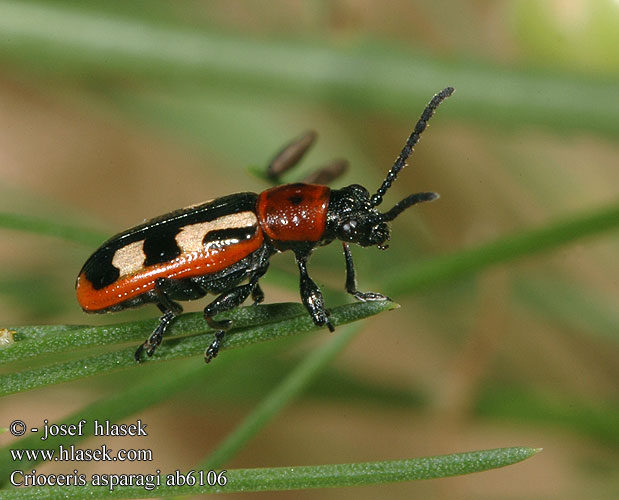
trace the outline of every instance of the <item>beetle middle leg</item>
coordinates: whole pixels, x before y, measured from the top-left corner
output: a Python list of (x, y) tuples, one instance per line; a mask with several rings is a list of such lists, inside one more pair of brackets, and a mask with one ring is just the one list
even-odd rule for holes
[(222, 312), (230, 310), (240, 305), (251, 295), (256, 303), (264, 299), (264, 295), (258, 284), (258, 280), (263, 276), (269, 266), (267, 265), (253, 272), (251, 276), (248, 284), (237, 286), (221, 294), (212, 302), (205, 307), (204, 312), (204, 316), (208, 325), (215, 330), (215, 339), (205, 351), (205, 362), (208, 363), (217, 356), (220, 349), (226, 332), (231, 326), (231, 320), (215, 320), (214, 316)]
[(346, 283), (345, 287), (347, 292), (355, 297), (358, 301), (376, 301), (391, 300), (390, 298), (382, 294), (374, 292), (361, 292), (357, 290), (356, 278), (353, 260), (351, 252), (348, 243), (342, 242), (343, 246), (346, 263)]

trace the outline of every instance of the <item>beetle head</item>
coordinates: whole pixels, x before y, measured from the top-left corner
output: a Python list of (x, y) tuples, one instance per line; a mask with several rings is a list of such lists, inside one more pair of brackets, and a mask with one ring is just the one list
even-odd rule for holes
[(330, 239), (338, 239), (345, 242), (354, 243), (365, 246), (381, 245), (389, 239), (389, 228), (383, 219), (383, 215), (371, 206), (369, 191), (362, 186), (354, 184), (338, 190), (332, 190), (330, 198), (327, 219), (327, 229)]
[(390, 239), (390, 232), (387, 222), (394, 220), (400, 213), (411, 206), (421, 202), (430, 201), (438, 198), (437, 193), (425, 192), (410, 195), (398, 203), (391, 209), (384, 213), (380, 213), (376, 208), (382, 203), (383, 197), (396, 179), (398, 174), (406, 165), (407, 160), (418, 142), (429, 121), (440, 104), (454, 92), (453, 87), (448, 87), (435, 94), (422, 113), (400, 154), (376, 193), (370, 196), (368, 190), (359, 185), (352, 185), (331, 192), (327, 221), (327, 230), (325, 234), (325, 240), (330, 241), (336, 238), (346, 242), (356, 243), (362, 246), (371, 246), (376, 245), (383, 250), (387, 246), (383, 244)]
[(411, 195), (401, 201), (386, 213), (381, 213), (372, 206), (370, 194), (367, 189), (362, 186), (354, 184), (338, 190), (333, 190), (331, 194), (327, 222), (327, 233), (332, 240), (336, 238), (345, 242), (358, 244), (362, 246), (377, 246), (382, 249), (388, 248), (384, 243), (390, 239), (390, 229), (388, 223), (394, 219), (407, 208), (419, 202), (430, 201), (439, 197), (436, 193), (419, 193)]

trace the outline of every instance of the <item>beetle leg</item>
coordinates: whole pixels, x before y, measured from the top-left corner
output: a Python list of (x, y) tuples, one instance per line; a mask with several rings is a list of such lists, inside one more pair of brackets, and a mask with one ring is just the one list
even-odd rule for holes
[(264, 274), (268, 268), (268, 264), (253, 272), (249, 284), (237, 286), (228, 291), (221, 294), (212, 302), (205, 307), (204, 312), (204, 316), (208, 325), (215, 330), (215, 339), (205, 351), (205, 362), (208, 363), (217, 356), (222, 344), (225, 333), (231, 326), (231, 320), (215, 320), (214, 316), (222, 312), (230, 310), (242, 304), (251, 293), (256, 301), (256, 296), (260, 296), (261, 290), (253, 295), (258, 285), (258, 281)]
[(215, 330), (215, 339), (205, 351), (205, 362), (208, 363), (217, 356), (226, 332), (230, 327), (232, 322), (229, 320), (222, 320), (218, 321), (213, 318), (217, 314), (234, 308), (242, 304), (251, 293), (253, 287), (252, 283), (236, 287), (218, 297), (212, 302), (205, 307), (204, 312), (205, 319), (208, 325)]
[(158, 303), (162, 312), (172, 311), (176, 316), (182, 314), (183, 310), (182, 306), (169, 298), (167, 293), (179, 286), (177, 281), (167, 278), (157, 278), (155, 281), (155, 286), (154, 290), (157, 295)]
[(343, 242), (343, 246), (346, 263), (346, 291), (360, 301), (374, 301), (391, 300), (390, 298), (382, 294), (374, 292), (361, 292), (357, 290), (356, 278), (353, 260), (351, 252), (348, 243)]
[(166, 294), (166, 289), (174, 285), (172, 280), (164, 278), (160, 278), (156, 280), (154, 290), (157, 295), (158, 301), (157, 306), (163, 314), (160, 319), (160, 323), (155, 329), (150, 336), (135, 352), (134, 357), (137, 362), (141, 362), (141, 355), (144, 350), (149, 357), (153, 355), (157, 347), (161, 344), (163, 336), (168, 327), (175, 317), (181, 314), (183, 310), (182, 306), (168, 298)]
[(328, 318), (329, 314), (325, 307), (323, 296), (319, 288), (313, 280), (309, 277), (306, 266), (308, 256), (296, 254), (296, 260), (299, 268), (300, 276), (300, 291), (302, 300), (314, 323), (319, 326), (327, 326), (332, 333), (335, 329)]
[(134, 357), (137, 362), (141, 362), (141, 355), (144, 350), (149, 357), (153, 355), (157, 347), (161, 343), (163, 336), (169, 325), (176, 316), (176, 313), (170, 310), (166, 310), (163, 306), (158, 305), (164, 314), (161, 317), (158, 325), (147, 340), (143, 344), (139, 346), (134, 355)]
[(257, 305), (263, 302), (265, 297), (264, 293), (259, 284), (257, 283), (253, 290), (252, 290), (251, 294), (253, 301), (253, 305)]

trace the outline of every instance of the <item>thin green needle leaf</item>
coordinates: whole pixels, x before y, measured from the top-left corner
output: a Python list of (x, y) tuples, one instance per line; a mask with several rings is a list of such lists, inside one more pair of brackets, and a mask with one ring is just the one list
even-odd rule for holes
[[(4, 375), (0, 389), (0, 396), (14, 393), (124, 368), (139, 367), (133, 358), (136, 345), (101, 354), (26, 370), (22, 370)], [(236, 314), (261, 315), (269, 318), (268, 322), (242, 329), (231, 329), (223, 343), (222, 350), (239, 347), (307, 332), (318, 330), (302, 305), (298, 304), (276, 304), (270, 306), (248, 307), (232, 312)], [(205, 347), (209, 345), (213, 338), (210, 332), (182, 338), (170, 338), (161, 345), (149, 363), (203, 354)], [(391, 301), (348, 304), (332, 309), (330, 318), (333, 324), (337, 326), (361, 319), (399, 306)], [(188, 326), (186, 332), (177, 326), (176, 334), (196, 333)], [(202, 315), (193, 314), (185, 321), (189, 325)], [(97, 336), (97, 328), (89, 330), (88, 335)], [(71, 350), (72, 344), (68, 343), (67, 350)], [(202, 324), (202, 332), (208, 329)], [(14, 348), (10, 345), (6, 350)], [(222, 319), (228, 315), (222, 314)], [(65, 334), (71, 336), (74, 332)]]
[[(524, 460), (536, 454), (540, 449), (525, 447), (513, 447), (422, 458), (376, 462), (310, 466), (296, 466), (272, 468), (229, 470), (225, 472), (227, 483), (223, 486), (161, 486), (153, 491), (140, 487), (119, 487), (112, 491), (107, 487), (94, 487), (90, 485), (79, 487), (70, 486), (62, 487), (40, 487), (3, 490), (3, 500), (62, 500), (143, 498), (257, 491), (272, 491), (376, 485), (398, 482), (441, 478), (473, 473), (507, 466)], [(166, 476), (161, 476), (161, 482), (165, 483)], [(195, 470), (192, 477), (199, 477)]]
[(25, 215), (0, 212), (0, 228), (29, 232), (41, 235), (50, 236), (94, 247), (99, 245), (106, 239), (106, 235), (86, 227), (79, 227), (74, 225), (62, 223), (49, 219)]
[(226, 463), (271, 420), (307, 386), (354, 338), (361, 329), (356, 325), (344, 329), (332, 338), (319, 349), (313, 351), (277, 386), (215, 450), (204, 463), (197, 467), (208, 471), (220, 467)]
[[(79, 348), (120, 344), (127, 342), (142, 342), (159, 323), (158, 318), (103, 326), (45, 325), (13, 327), (15, 343), (0, 350), (0, 364), (42, 356), (58, 352), (74, 351)], [(262, 325), (300, 316), (305, 310), (301, 304), (270, 304), (258, 307), (243, 307), (222, 314), (220, 318), (232, 320), (234, 324), (234, 330)], [(176, 319), (167, 332), (166, 339), (182, 336), (195, 335), (214, 331), (205, 324), (203, 314), (197, 313), (183, 314)]]
[(433, 259), (421, 264), (411, 265), (398, 270), (398, 274), (388, 281), (384, 288), (392, 297), (407, 293), (411, 293), (464, 276), (473, 274), (496, 264), (550, 250), (592, 235), (599, 234), (619, 227), (619, 203), (603, 209), (581, 215), (540, 228), (524, 232), (518, 235), (508, 236), (482, 246)]

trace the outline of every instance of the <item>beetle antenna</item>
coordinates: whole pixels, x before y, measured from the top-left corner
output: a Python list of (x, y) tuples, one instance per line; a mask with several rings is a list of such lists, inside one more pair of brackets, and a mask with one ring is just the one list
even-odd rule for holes
[(382, 214), (381, 219), (384, 221), (392, 221), (402, 212), (409, 207), (422, 202), (432, 201), (438, 199), (439, 197), (438, 193), (428, 192), (419, 193), (413, 194), (402, 200), (386, 213)]
[[(440, 92), (434, 95), (424, 110), (413, 131), (391, 169), (380, 187), (374, 195), (372, 195), (370, 202), (372, 207), (376, 207), (382, 203), (382, 198), (395, 180), (399, 172), (406, 166), (406, 162), (420, 138), (421, 134), (425, 129), (429, 120), (433, 115), (435, 111), (442, 101), (451, 96), (455, 89), (452, 87), (447, 87)], [(391, 213), (397, 207), (406, 200), (404, 200), (387, 213)], [(394, 215), (395, 216), (410, 205), (407, 205)]]

